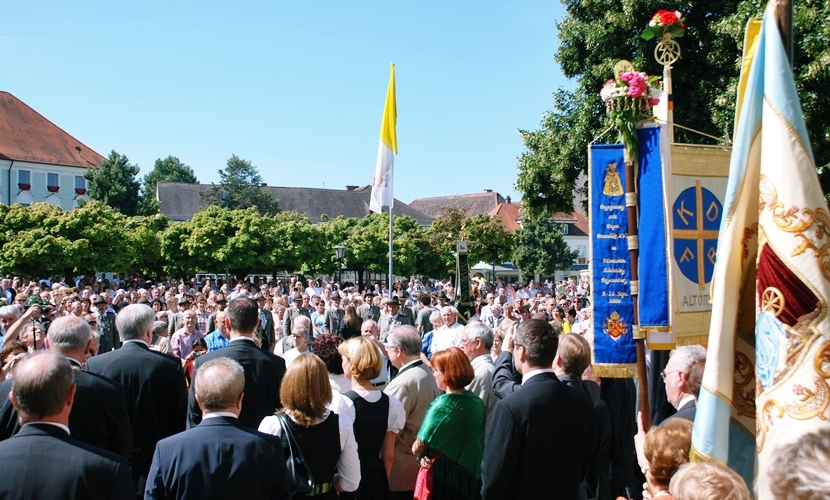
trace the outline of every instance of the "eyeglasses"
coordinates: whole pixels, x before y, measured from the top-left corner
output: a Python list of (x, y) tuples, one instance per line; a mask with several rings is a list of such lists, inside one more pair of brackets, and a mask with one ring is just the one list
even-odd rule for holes
[(98, 324), (97, 321), (87, 321), (88, 325), (92, 326), (96, 326)]
[(400, 346), (392, 344), (384, 344), (387, 350), (390, 349), (400, 349)]
[(665, 381), (668, 375), (672, 373), (678, 372), (682, 372), (682, 370), (674, 370), (668, 371), (664, 370), (662, 371), (661, 372), (661, 376), (663, 380), (664, 381)]

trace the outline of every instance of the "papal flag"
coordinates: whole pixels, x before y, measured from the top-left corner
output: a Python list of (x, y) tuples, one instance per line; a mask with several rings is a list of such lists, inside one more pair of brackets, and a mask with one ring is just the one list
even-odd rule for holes
[(394, 62), (391, 66), (391, 71), (382, 120), (377, 161), (372, 187), (370, 202), (370, 211), (381, 213), (383, 206), (393, 206), (393, 174), (394, 158), (397, 153), (396, 122), (397, 113), (396, 106)]
[[(746, 72), (742, 74), (736, 112), (736, 130), (712, 287), (712, 314), (707, 362), (697, 409), (692, 442), (693, 460), (715, 460), (728, 464), (752, 484), (754, 469), (762, 474), (769, 469), (771, 455), (782, 446), (798, 440), (803, 435), (829, 424), (827, 408), (830, 403), (830, 320), (827, 308), (830, 285), (830, 217), (819, 183), (793, 77), (776, 23), (776, 7), (772, 1), (761, 23), (748, 26), (744, 56)], [(773, 498), (762, 486), (758, 498)]]

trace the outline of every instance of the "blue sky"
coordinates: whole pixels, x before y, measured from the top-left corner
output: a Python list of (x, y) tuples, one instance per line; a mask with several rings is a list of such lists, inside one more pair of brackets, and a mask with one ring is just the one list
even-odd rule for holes
[(335, 188), (371, 183), (376, 157), (380, 123), (391, 61), (396, 65), (399, 153), (396, 160), (395, 197), (407, 203), (416, 198), (471, 193), (490, 188), (515, 198), (516, 159), (524, 149), (517, 129), (536, 129), (557, 87), (568, 85), (553, 57), (558, 46), (555, 23), (565, 14), (560, 2), (502, 2), (494, 1), (406, 2), (148, 1), (52, 2), (29, 0), (4, 3), (0, 26), (0, 85), (103, 156), (114, 149), (141, 167), (141, 175), (150, 171), (156, 158), (174, 155), (193, 168), (201, 182), (218, 182), (218, 171), (232, 154), (251, 160), (269, 185)]

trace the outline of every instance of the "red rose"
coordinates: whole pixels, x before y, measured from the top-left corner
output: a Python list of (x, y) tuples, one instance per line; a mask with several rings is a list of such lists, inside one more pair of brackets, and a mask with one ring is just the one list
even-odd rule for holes
[(679, 19), (675, 13), (670, 11), (664, 11), (660, 13), (660, 21), (662, 25), (669, 25), (677, 22)]

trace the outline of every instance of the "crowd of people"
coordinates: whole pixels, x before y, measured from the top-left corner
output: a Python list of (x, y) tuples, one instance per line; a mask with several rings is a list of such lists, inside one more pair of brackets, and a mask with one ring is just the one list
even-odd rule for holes
[[(5, 279), (0, 282), (2, 393), (10, 397), (0, 403), (0, 459), (5, 463), (0, 498), (229, 498), (240, 494), (251, 498), (442, 499), (552, 498), (613, 500), (618, 498), (749, 499), (749, 490), (740, 477), (720, 464), (688, 464), (692, 424), (706, 356), (703, 346), (683, 346), (672, 352), (661, 378), (674, 414), (645, 432), (636, 419), (637, 395), (633, 380), (597, 378), (591, 373), (590, 301), (586, 288), (571, 281), (492, 285), (473, 283), (474, 309), (467, 318), (454, 309), (454, 289), (448, 282), (414, 279), (397, 282), (390, 292), (383, 283), (359, 289), (319, 280), (251, 280), (231, 286), (206, 279), (183, 282), (167, 279), (156, 282), (121, 277), (73, 283)], [(807, 465), (830, 455), (828, 440), (817, 439), (811, 450), (787, 450), (787, 466), (769, 472), (805, 491), (822, 486), (818, 471), (806, 481), (791, 462)]]

